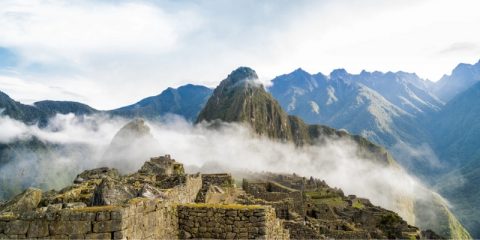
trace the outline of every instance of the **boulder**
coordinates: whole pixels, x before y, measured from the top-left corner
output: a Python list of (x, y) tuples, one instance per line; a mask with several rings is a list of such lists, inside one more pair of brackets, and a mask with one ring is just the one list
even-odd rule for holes
[(128, 200), (137, 196), (137, 192), (130, 186), (126, 185), (121, 182), (114, 179), (108, 178), (104, 178), (100, 184), (96, 188), (94, 191), (94, 195), (91, 200), (91, 205), (95, 206), (110, 205), (119, 205), (123, 204), (128, 201)]
[(16, 196), (12, 199), (0, 207), (0, 213), (5, 212), (23, 212), (32, 210), (36, 209), (40, 202), (42, 198), (42, 192), (40, 189), (32, 188), (28, 188), (23, 192)]
[(89, 170), (87, 170), (78, 175), (77, 176), (74, 181), (75, 184), (79, 184), (92, 179), (102, 179), (106, 177), (108, 177), (114, 179), (120, 179), (120, 174), (117, 169), (105, 167)]
[(150, 198), (148, 199), (164, 198), (166, 197), (164, 193), (160, 190), (148, 184), (145, 184), (142, 188), (140, 192), (139, 197)]

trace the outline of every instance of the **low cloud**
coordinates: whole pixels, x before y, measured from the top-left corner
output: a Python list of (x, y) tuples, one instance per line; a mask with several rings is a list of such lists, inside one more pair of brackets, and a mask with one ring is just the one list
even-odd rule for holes
[[(325, 180), (331, 187), (339, 187), (347, 194), (355, 194), (360, 197), (368, 198), (375, 204), (395, 211), (413, 224), (414, 219), (412, 215), (413, 199), (424, 197), (421, 193), (426, 191), (419, 182), (400, 169), (393, 167), (386, 167), (356, 155), (356, 144), (349, 141), (331, 139), (321, 146), (309, 146), (298, 148), (292, 144), (276, 142), (256, 135), (247, 127), (239, 124), (226, 124), (214, 129), (204, 124), (192, 125), (181, 118), (173, 116), (167, 117), (161, 122), (148, 122), (152, 134), (156, 142), (152, 144), (133, 144), (127, 149), (129, 158), (111, 156), (105, 160), (105, 154), (115, 133), (128, 121), (120, 118), (112, 119), (101, 115), (78, 117), (71, 115), (56, 115), (44, 130), (34, 126), (28, 126), (4, 116), (0, 117), (0, 128), (12, 130), (1, 134), (0, 141), (15, 149), (9, 162), (4, 162), (0, 168), (0, 182), (3, 190), (2, 197), (10, 196), (25, 187), (34, 186), (45, 189), (60, 188), (70, 184), (75, 175), (83, 170), (103, 166), (115, 167), (126, 173), (136, 171), (150, 156), (169, 154), (180, 162), (184, 163), (188, 171), (200, 170), (208, 172), (228, 171), (236, 173), (265, 171), (284, 173), (294, 173), (307, 177), (312, 176)], [(33, 151), (31, 147), (24, 148), (14, 147), (13, 143), (29, 140), (38, 140)]]

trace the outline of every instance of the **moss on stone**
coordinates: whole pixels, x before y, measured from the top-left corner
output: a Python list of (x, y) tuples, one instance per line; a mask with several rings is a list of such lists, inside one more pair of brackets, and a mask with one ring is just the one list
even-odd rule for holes
[(6, 221), (13, 220), (17, 219), (18, 215), (12, 212), (2, 212), (4, 213), (0, 213), (0, 220)]
[(365, 207), (360, 201), (356, 200), (354, 200), (352, 204), (352, 207), (359, 209), (364, 209)]

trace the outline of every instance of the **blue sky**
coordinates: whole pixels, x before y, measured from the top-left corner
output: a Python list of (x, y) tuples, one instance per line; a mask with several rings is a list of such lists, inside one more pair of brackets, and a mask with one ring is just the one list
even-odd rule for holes
[(327, 74), (335, 68), (344, 68), (356, 74), (363, 69), (370, 70), (416, 72), (419, 76), (435, 80), (448, 73), (460, 62), (474, 63), (480, 59), (480, 34), (478, 30), (480, 2), (475, 0), (446, 1), (442, 0), (378, 0), (284, 1), (280, 0), (262, 1), (247, 0), (237, 1), (218, 0), (180, 1), (50, 1), (43, 0), (16, 1), (5, 0), (0, 2), (0, 90), (26, 103), (42, 99), (64, 99), (81, 101), (101, 109), (113, 108), (132, 103), (144, 97), (157, 94), (169, 86), (175, 87), (187, 83), (203, 84), (213, 87), (232, 70), (239, 66), (249, 66), (255, 69), (264, 82), (300, 67), (312, 73), (322, 72)]

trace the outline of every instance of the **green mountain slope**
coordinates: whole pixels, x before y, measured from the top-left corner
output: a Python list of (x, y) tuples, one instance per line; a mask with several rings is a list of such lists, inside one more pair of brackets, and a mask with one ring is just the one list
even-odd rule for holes
[(436, 150), (439, 154), (439, 157), (454, 170), (442, 177), (437, 185), (441, 192), (451, 203), (454, 211), (476, 239), (480, 237), (480, 209), (477, 207), (480, 203), (480, 188), (478, 188), (480, 181), (480, 150), (478, 147), (480, 143), (480, 83), (477, 83), (466, 91), (460, 94), (453, 99), (436, 115), (432, 116), (431, 125), (432, 139), (435, 139)]

